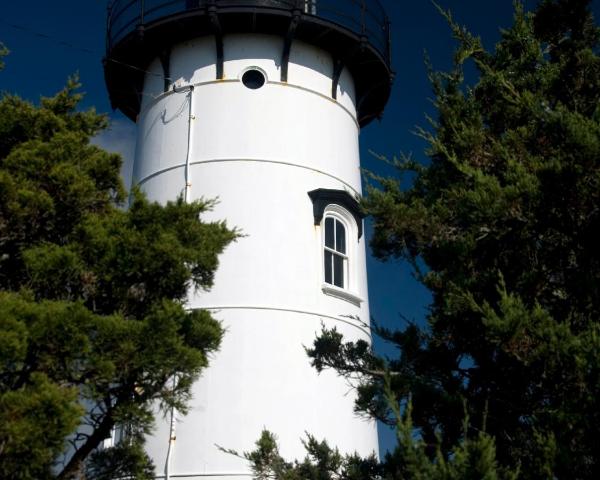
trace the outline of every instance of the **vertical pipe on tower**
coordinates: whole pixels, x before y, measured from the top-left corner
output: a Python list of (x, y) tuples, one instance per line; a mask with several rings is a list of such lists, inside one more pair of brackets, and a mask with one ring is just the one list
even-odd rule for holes
[[(170, 410), (170, 421), (169, 434), (167, 456), (166, 456), (164, 472), (165, 474), (165, 480), (170, 480), (170, 473), (171, 459), (173, 451), (175, 447), (176, 435), (175, 437), (176, 423), (176, 410), (173, 405)], [(176, 384), (176, 376), (174, 376), (172, 380), (172, 384), (173, 390), (175, 390)]]

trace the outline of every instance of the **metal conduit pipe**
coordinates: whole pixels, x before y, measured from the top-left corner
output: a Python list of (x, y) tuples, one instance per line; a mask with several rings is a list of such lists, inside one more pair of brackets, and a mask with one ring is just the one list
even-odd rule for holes
[[(193, 96), (194, 86), (190, 85), (181, 88), (173, 87), (173, 91), (177, 94), (188, 90), (188, 124), (187, 147), (185, 167), (185, 180), (184, 199), (185, 203), (189, 203), (189, 198), (191, 186), (190, 173), (190, 159), (192, 143), (192, 120), (194, 119), (193, 112)], [(165, 474), (165, 480), (170, 480), (170, 466), (172, 454), (175, 446), (176, 436), (176, 411), (174, 407), (171, 407), (170, 418), (169, 438), (168, 447), (164, 470)], [(173, 376), (173, 389), (175, 389), (177, 379)]]
[[(171, 407), (170, 418), (169, 440), (167, 454), (165, 462), (164, 475), (165, 480), (170, 480), (170, 466), (172, 453), (174, 449), (175, 445), (176, 437), (176, 411), (174, 407)], [(176, 386), (176, 376), (174, 376), (172, 382), (173, 391)]]
[(193, 134), (192, 121), (196, 118), (193, 114), (193, 99), (194, 85), (189, 85), (179, 88), (174, 86), (173, 89), (174, 93), (188, 92), (188, 107), (189, 105), (188, 122), (187, 148), (184, 175), (185, 177), (184, 202), (188, 203), (191, 189), (190, 166), (190, 161), (191, 151), (193, 144)]

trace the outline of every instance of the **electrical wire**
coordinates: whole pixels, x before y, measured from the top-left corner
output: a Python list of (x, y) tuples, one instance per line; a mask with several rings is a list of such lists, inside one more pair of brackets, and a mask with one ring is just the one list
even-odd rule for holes
[[(59, 46), (72, 50), (96, 56), (103, 57), (104, 53), (93, 49), (78, 46), (74, 43), (36, 30), (32, 28), (6, 21), (0, 18), (0, 23), (12, 28), (26, 33), (30, 35), (41, 39), (48, 40)], [(131, 69), (157, 77), (163, 78), (163, 74), (158, 73), (146, 70), (137, 66), (111, 58), (105, 58), (105, 61), (121, 65)], [(166, 79), (172, 81), (171, 77)]]
[(96, 55), (101, 54), (97, 51), (87, 48), (78, 46), (73, 43), (33, 29), (25, 26), (6, 21), (7, 20), (0, 19), (0, 23), (1, 23), (14, 29), (22, 31), (36, 37), (45, 39), (50, 40), (54, 43), (60, 46), (86, 53)]

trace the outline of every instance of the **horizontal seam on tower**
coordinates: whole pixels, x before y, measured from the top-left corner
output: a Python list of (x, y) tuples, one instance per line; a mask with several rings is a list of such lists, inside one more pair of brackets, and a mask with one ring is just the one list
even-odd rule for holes
[[(353, 187), (345, 181), (336, 176), (315, 168), (307, 166), (284, 161), (263, 159), (237, 158), (228, 158), (226, 159), (213, 159), (190, 162), (190, 165), (197, 165), (209, 163), (241, 162), (246, 162), (269, 163), (295, 167), (309, 170), (332, 178), (340, 182), (353, 191), (357, 195), (361, 194)], [(147, 181), (165, 172), (179, 168), (185, 167), (184, 163), (175, 165), (159, 170), (145, 177), (135, 184), (137, 185), (141, 185)]]
[(285, 82), (272, 81), (268, 81), (267, 83), (281, 86), (294, 88), (314, 94), (323, 98), (338, 106), (346, 112), (351, 118), (360, 131), (360, 125), (355, 117), (350, 110), (349, 110), (343, 105), (338, 101), (327, 95), (325, 95), (315, 90), (310, 89), (303, 86)]
[(256, 306), (248, 305), (224, 305), (222, 306), (201, 306), (190, 308), (193, 310), (197, 310), (201, 309), (208, 310), (221, 310), (234, 309), (245, 310), (243, 309), (252, 310), (267, 310), (284, 312), (297, 313), (314, 316), (326, 318), (347, 324), (356, 328), (371, 338), (371, 335), (369, 331), (357, 324), (343, 318), (335, 317), (335, 316), (302, 310), (285, 308), (283, 307)]
[[(198, 477), (221, 477), (225, 476), (248, 477), (252, 477), (253, 473), (171, 473), (169, 476), (173, 478)], [(165, 478), (165, 475), (156, 475), (155, 478), (157, 479), (161, 479)]]
[[(302, 86), (284, 82), (272, 81), (267, 80), (267, 84), (276, 85), (283, 87), (289, 87), (294, 88), (311, 93), (331, 102), (333, 104), (341, 108), (350, 117), (359, 130), (361, 125), (349, 109), (340, 103), (339, 101), (317, 91)], [(220, 80), (216, 80), (178, 85), (177, 88), (185, 88), (190, 86), (199, 87), (215, 84), (232, 83), (238, 82), (241, 83), (239, 79), (224, 79)], [(149, 104), (144, 106), (140, 111), (139, 115), (141, 115), (147, 111), (162, 99), (177, 92), (173, 90), (169, 90), (166, 92), (162, 92), (156, 96), (148, 94), (152, 99)]]

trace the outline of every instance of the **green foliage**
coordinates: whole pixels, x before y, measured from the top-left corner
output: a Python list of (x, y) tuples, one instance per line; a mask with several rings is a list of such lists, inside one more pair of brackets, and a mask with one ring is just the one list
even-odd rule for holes
[[(17, 97), (7, 95), (0, 100), (0, 477), (5, 479), (80, 478), (87, 460), (93, 455), (86, 478), (151, 478), (152, 466), (142, 450), (142, 436), (152, 428), (154, 406), (185, 410), (191, 385), (208, 362), (208, 355), (218, 349), (223, 331), (219, 323), (205, 311), (186, 311), (183, 305), (188, 290), (210, 288), (220, 252), (238, 235), (223, 223), (202, 223), (198, 217), (211, 206), (210, 202), (184, 203), (181, 199), (162, 206), (147, 201), (142, 193), (134, 190), (128, 210), (123, 209), (125, 194), (119, 175), (121, 158), (90, 144), (90, 138), (108, 125), (105, 117), (92, 111), (77, 111), (80, 96), (76, 79), (70, 80), (64, 90), (36, 106)], [(98, 453), (97, 449), (116, 426), (129, 432), (124, 443)], [(62, 463), (57, 461), (68, 449), (69, 453)]]
[[(600, 431), (600, 256), (598, 245), (600, 190), (600, 32), (590, 12), (588, 0), (543, 0), (534, 13), (527, 13), (517, 1), (513, 25), (504, 31), (493, 52), (484, 51), (480, 41), (445, 13), (458, 44), (451, 72), (429, 71), (438, 114), (429, 127), (416, 132), (428, 142), (429, 165), (417, 165), (407, 157), (396, 162), (399, 175), (412, 175), (414, 182), (407, 188), (396, 178), (379, 178), (371, 187), (363, 208), (374, 217), (373, 252), (382, 259), (396, 258), (409, 262), (419, 279), (433, 295), (425, 329), (413, 324), (394, 332), (381, 329), (377, 332), (399, 349), (399, 357), (382, 364), (390, 373), (390, 389), (403, 406), (412, 397), (414, 429), (426, 447), (415, 452), (417, 465), (422, 452), (439, 468), (451, 461), (456, 470), (471, 465), (458, 478), (497, 478), (480, 472), (471, 458), (491, 459), (494, 444), (500, 472), (519, 469), (520, 479), (596, 478), (600, 463), (596, 432)], [(310, 353), (317, 368), (333, 368), (344, 374), (363, 373), (357, 408), (394, 424), (400, 413), (388, 401), (381, 364), (368, 350), (357, 356), (361, 345), (347, 344), (327, 330)], [(463, 68), (469, 61), (479, 74), (473, 83), (466, 84)], [(388, 458), (388, 465), (405, 465), (410, 447), (403, 447), (400, 458)], [(418, 469), (402, 478), (438, 478), (435, 473), (418, 474)], [(472, 422), (465, 429), (461, 421), (465, 403)], [(485, 424), (486, 436), (478, 437), (477, 425)]]
[[(472, 439), (466, 435), (452, 450), (447, 457), (442, 454), (439, 441), (434, 448), (434, 456), (428, 453), (431, 448), (422, 440), (415, 438), (412, 420), (412, 404), (410, 400), (402, 414), (390, 389), (388, 378), (385, 389), (396, 417), (397, 448), (381, 461), (374, 455), (364, 459), (357, 455), (341, 455), (337, 449), (333, 449), (324, 441), (320, 442), (310, 435), (304, 444), (308, 454), (303, 461), (287, 462), (280, 456), (275, 436), (267, 431), (263, 431), (261, 438), (257, 441), (255, 450), (240, 456), (249, 462), (256, 478), (260, 480), (274, 479), (279, 480), (473, 480), (516, 480), (518, 473), (505, 470), (497, 465), (494, 439), (484, 432), (478, 432)], [(228, 452), (239, 456), (235, 451)]]
[(303, 442), (308, 454), (303, 461), (288, 462), (280, 456), (276, 437), (270, 432), (265, 430), (256, 444), (256, 450), (241, 455), (231, 450), (225, 450), (226, 452), (246, 459), (250, 464), (256, 479), (261, 480), (273, 479), (280, 480), (332, 480), (336, 479), (353, 480), (365, 480), (371, 478), (378, 478), (381, 469), (375, 456), (363, 459), (355, 455), (342, 456), (337, 449), (333, 449), (324, 441), (320, 442), (310, 435), (307, 436), (307, 440)]
[(0, 471), (2, 478), (44, 478), (48, 475), (47, 466), (53, 463), (56, 454), (63, 449), (66, 436), (73, 432), (83, 411), (77, 403), (77, 390), (63, 386), (51, 381), (44, 373), (35, 372), (30, 375), (29, 381), (19, 389), (4, 391), (0, 396), (0, 448), (1, 452)]
[(448, 455), (443, 452), (441, 434), (437, 432), (435, 444), (428, 444), (421, 438), (416, 438), (412, 417), (413, 413), (412, 400), (410, 396), (402, 413), (393, 392), (390, 374), (386, 373), (383, 387), (386, 400), (394, 416), (397, 439), (397, 446), (395, 450), (387, 454), (383, 464), (385, 473), (383, 478), (393, 480), (401, 479), (432, 480), (516, 480), (519, 476), (518, 469), (514, 471), (500, 467), (496, 459), (496, 451), (494, 439), (483, 430), (479, 430), (473, 435), (469, 435), (469, 416), (465, 416), (463, 422), (463, 436), (451, 449)]
[(95, 480), (110, 480), (122, 478), (132, 478), (138, 480), (155, 480), (155, 475), (154, 464), (145, 452), (143, 446), (143, 439), (138, 435), (118, 443), (115, 447), (108, 449), (104, 449), (93, 452), (89, 460), (86, 465), (86, 478), (91, 478)]
[(2, 60), (3, 57), (7, 55), (8, 55), (9, 51), (4, 45), (1, 41), (0, 43), (0, 69), (1, 71), (4, 67), (4, 63)]

